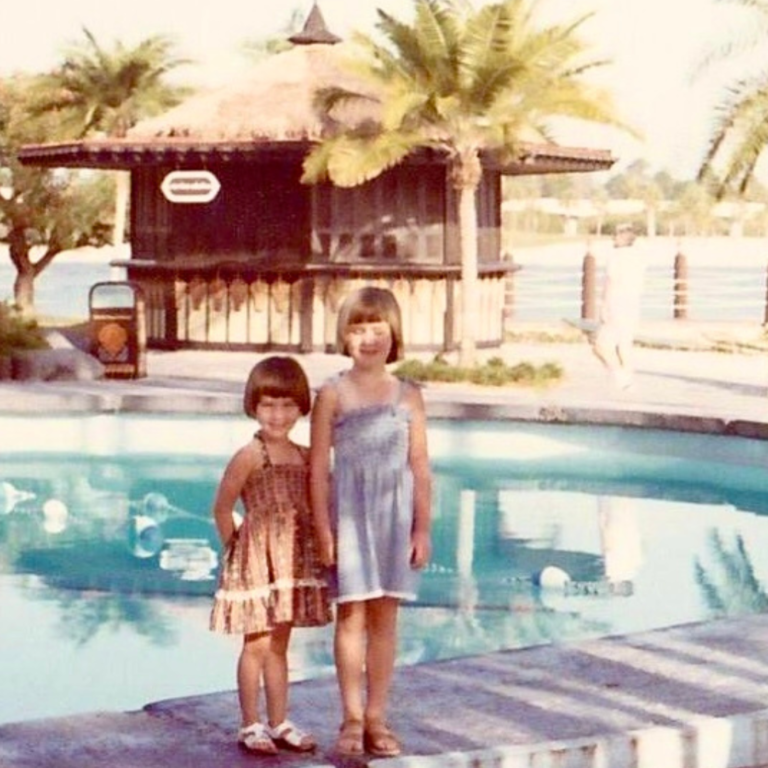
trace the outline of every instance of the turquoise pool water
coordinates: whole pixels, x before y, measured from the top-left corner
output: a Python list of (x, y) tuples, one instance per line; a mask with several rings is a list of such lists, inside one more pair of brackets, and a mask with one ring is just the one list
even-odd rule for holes
[[(400, 664), (628, 632), (765, 610), (767, 598), (768, 443), (758, 440), (610, 427), (435, 421), (430, 426), (430, 447), (435, 473), (434, 560), (423, 577), (418, 602), (402, 610)], [(35, 418), (0, 416), (0, 603), (4, 613), (0, 640), (0, 722), (102, 710), (127, 711), (161, 699), (233, 689), (238, 640), (208, 633), (207, 620), (219, 552), (208, 508), (225, 461), (250, 434), (252, 426), (246, 419), (96, 415)], [(332, 674), (331, 629), (296, 630), (290, 659), (293, 679)], [(306, 439), (307, 424), (300, 424), (296, 437)]]

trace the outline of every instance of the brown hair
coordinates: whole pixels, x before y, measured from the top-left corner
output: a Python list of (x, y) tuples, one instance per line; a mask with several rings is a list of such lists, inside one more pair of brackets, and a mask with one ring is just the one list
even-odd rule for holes
[(308, 379), (301, 365), (295, 360), (289, 357), (272, 356), (263, 359), (252, 368), (245, 386), (243, 403), (245, 414), (252, 418), (256, 418), (256, 409), (262, 397), (291, 398), (297, 405), (302, 415), (308, 415), (311, 405), (311, 397)]
[(349, 355), (344, 338), (350, 325), (371, 322), (387, 322), (390, 328), (392, 339), (392, 346), (386, 362), (390, 363), (402, 359), (404, 354), (401, 313), (399, 305), (394, 295), (390, 290), (373, 286), (366, 286), (349, 295), (344, 301), (339, 311), (337, 327), (337, 350), (344, 355)]

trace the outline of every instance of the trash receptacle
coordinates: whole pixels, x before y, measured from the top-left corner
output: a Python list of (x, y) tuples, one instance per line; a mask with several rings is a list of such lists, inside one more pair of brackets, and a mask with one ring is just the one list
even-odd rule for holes
[(106, 378), (138, 378), (146, 376), (146, 324), (144, 295), (139, 285), (126, 281), (107, 281), (93, 284), (89, 292), (91, 354), (104, 365)]

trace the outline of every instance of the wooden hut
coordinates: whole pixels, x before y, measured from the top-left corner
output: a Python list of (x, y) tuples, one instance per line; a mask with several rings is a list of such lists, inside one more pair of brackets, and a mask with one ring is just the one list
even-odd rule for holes
[[(457, 346), (461, 282), (455, 194), (447, 178), (445, 158), (434, 152), (422, 151), (372, 181), (348, 190), (329, 184), (301, 185), (302, 162), (310, 147), (327, 135), (331, 122), (313, 107), (315, 89), (333, 84), (356, 85), (342, 62), (348, 46), (329, 33), (315, 4), (301, 33), (292, 38), (293, 47), (253, 66), (241, 79), (216, 90), (196, 95), (161, 116), (137, 124), (125, 138), (105, 138), (23, 147), (21, 161), (34, 165), (131, 170), (131, 257), (125, 264), (129, 278), (144, 287), (149, 345), (156, 348), (215, 347), (297, 351), (326, 350), (333, 347), (337, 310), (345, 294), (363, 284), (387, 285), (394, 291), (403, 309), (406, 346), (412, 350), (445, 350)], [(492, 347), (502, 343), (505, 281), (515, 266), (501, 257), (501, 175), (605, 170), (614, 162), (608, 151), (530, 144), (517, 162), (503, 166), (486, 161), (478, 201), (479, 263), (479, 301), (476, 310), (478, 345)], [(370, 119), (372, 115), (348, 111), (333, 118), (350, 122)]]

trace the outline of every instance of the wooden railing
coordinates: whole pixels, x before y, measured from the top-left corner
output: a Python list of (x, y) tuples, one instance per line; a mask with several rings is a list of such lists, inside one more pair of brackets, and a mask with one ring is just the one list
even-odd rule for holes
[[(740, 322), (768, 324), (768, 266), (708, 266), (693, 264), (682, 254), (677, 254), (672, 265), (649, 265), (646, 271), (641, 307), (641, 318), (645, 320), (664, 320), (673, 319), (699, 321)], [(559, 265), (527, 264), (508, 278), (506, 297), (506, 322), (544, 322), (577, 319), (589, 320), (597, 317), (604, 269), (586, 255), (581, 264)]]

